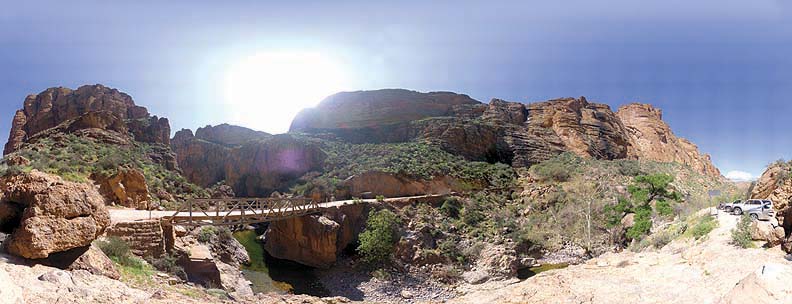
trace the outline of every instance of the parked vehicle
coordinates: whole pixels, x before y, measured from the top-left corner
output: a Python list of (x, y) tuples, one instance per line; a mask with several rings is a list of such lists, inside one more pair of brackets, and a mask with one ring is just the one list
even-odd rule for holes
[(726, 203), (722, 206), (724, 211), (728, 212), (732, 212), (733, 208), (734, 205), (742, 203), (742, 201), (740, 200), (735, 200), (735, 201), (730, 203)]
[(770, 220), (775, 217), (775, 214), (772, 202), (768, 200), (764, 200), (761, 207), (748, 210), (744, 211), (754, 220)]
[(762, 208), (766, 203), (772, 204), (773, 203), (769, 200), (749, 199), (744, 202), (732, 204), (732, 213), (736, 215), (741, 215), (745, 212), (750, 210)]

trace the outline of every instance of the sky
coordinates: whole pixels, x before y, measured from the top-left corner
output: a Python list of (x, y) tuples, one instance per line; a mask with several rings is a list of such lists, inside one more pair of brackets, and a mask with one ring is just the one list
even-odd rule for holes
[(285, 132), (296, 109), (317, 104), (322, 97), (335, 91), (392, 88), (465, 93), (485, 103), (494, 98), (525, 102), (580, 96), (616, 107), (631, 102), (650, 103), (663, 110), (664, 117), (677, 135), (693, 141), (729, 177), (751, 178), (761, 174), (767, 164), (781, 158), (792, 159), (792, 101), (792, 5), (779, 0), (729, 1), (400, 1), (396, 2), (364, 1), (42, 1), (29, 0), (4, 2), (0, 17), (0, 141), (6, 141), (14, 111), (21, 107), (25, 96), (55, 86), (76, 87), (97, 82), (124, 91), (153, 114), (169, 118), (173, 131), (228, 122), (274, 133)]

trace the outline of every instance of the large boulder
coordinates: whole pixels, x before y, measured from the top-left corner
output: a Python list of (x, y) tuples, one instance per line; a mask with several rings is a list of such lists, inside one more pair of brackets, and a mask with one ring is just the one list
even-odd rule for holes
[(364, 203), (324, 209), (322, 215), (310, 215), (272, 222), (263, 236), (265, 249), (271, 255), (277, 258), (291, 260), (309, 266), (321, 268), (328, 268), (334, 264), (339, 253), (357, 240), (357, 236), (364, 229), (366, 217), (369, 206)]
[(764, 303), (788, 303), (792, 302), (792, 287), (788, 284), (792, 279), (792, 267), (780, 264), (767, 264), (757, 269), (738, 282), (732, 289), (717, 302), (722, 304), (753, 303), (759, 304)]
[(121, 276), (115, 265), (98, 247), (91, 245), (68, 266), (67, 269), (72, 271), (79, 270), (85, 270), (92, 274), (105, 276), (112, 279), (119, 279)]
[[(137, 141), (169, 145), (170, 135), (170, 127), (167, 118), (158, 118), (149, 114), (146, 108), (135, 105), (130, 96), (115, 89), (108, 88), (98, 84), (83, 86), (75, 90), (61, 87), (57, 88), (50, 88), (38, 94), (26, 96), (23, 108), (17, 111), (13, 119), (9, 140), (5, 146), (4, 155), (15, 151), (31, 138), (41, 132), (55, 127), (67, 121), (80, 118), (75, 127), (93, 127), (106, 128), (116, 131), (123, 129), (129, 130)], [(79, 118), (91, 112), (105, 112), (113, 115), (95, 115)], [(117, 117), (124, 121), (114, 121), (109, 117)]]
[(264, 236), (265, 243), (264, 247), (271, 256), (278, 258), (291, 260), (309, 266), (320, 268), (329, 268), (336, 260), (337, 249), (336, 244), (340, 225), (326, 217), (319, 215), (310, 215), (272, 222)]
[(781, 227), (774, 226), (771, 222), (767, 221), (754, 221), (751, 225), (751, 236), (753, 240), (762, 241), (766, 241), (770, 247), (775, 246), (781, 244), (785, 236), (784, 229)]
[(688, 165), (698, 172), (709, 176), (720, 177), (720, 172), (712, 163), (709, 155), (700, 153), (697, 146), (686, 139), (677, 137), (662, 119), (662, 111), (648, 104), (632, 103), (619, 108), (616, 114), (623, 123), (629, 133), (630, 147), (629, 155), (638, 159), (665, 162), (675, 162)]
[(0, 218), (0, 222), (13, 222), (18, 223), (4, 244), (9, 253), (27, 258), (35, 259), (46, 258), (50, 253), (65, 251), (73, 248), (87, 246), (104, 232), (110, 221), (108, 212), (105, 206), (105, 201), (93, 185), (65, 181), (59, 177), (33, 170), (32, 172), (8, 176), (0, 179), (1, 203), (7, 207), (12, 207), (21, 212), (6, 214), (16, 214), (11, 217)]

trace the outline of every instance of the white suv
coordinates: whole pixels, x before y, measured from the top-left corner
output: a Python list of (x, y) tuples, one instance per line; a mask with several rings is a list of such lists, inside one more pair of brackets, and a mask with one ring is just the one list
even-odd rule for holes
[(745, 212), (756, 209), (756, 210), (760, 210), (764, 205), (769, 204), (772, 208), (772, 202), (769, 200), (750, 199), (743, 202), (732, 204), (732, 213), (736, 215), (741, 215)]

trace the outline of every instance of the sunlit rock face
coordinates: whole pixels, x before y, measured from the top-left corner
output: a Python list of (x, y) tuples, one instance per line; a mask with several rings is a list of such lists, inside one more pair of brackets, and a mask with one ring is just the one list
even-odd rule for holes
[[(103, 117), (115, 116), (123, 120), (124, 128), (131, 133), (136, 141), (151, 143), (169, 144), (170, 136), (170, 127), (167, 119), (151, 116), (146, 108), (135, 105), (131, 97), (123, 92), (97, 84), (83, 86), (75, 90), (61, 87), (48, 89), (38, 94), (26, 96), (23, 108), (17, 111), (13, 119), (9, 140), (5, 146), (4, 155), (16, 151), (20, 146), (39, 133), (57, 126), (64, 122), (78, 118), (92, 112), (108, 112), (112, 114)], [(83, 119), (85, 123), (97, 123), (91, 116)], [(118, 127), (118, 123), (112, 126)]]
[(640, 159), (664, 162), (675, 162), (688, 165), (698, 172), (711, 176), (720, 176), (720, 172), (712, 163), (709, 155), (700, 153), (696, 145), (685, 139), (675, 136), (668, 125), (662, 119), (662, 111), (648, 104), (632, 103), (619, 108), (617, 115), (627, 128), (631, 144), (630, 156)]
[(273, 135), (241, 127), (228, 125), (220, 125), (214, 127), (208, 126), (197, 130), (194, 136), (190, 130), (180, 130), (172, 140), (172, 149), (176, 152), (178, 161), (185, 177), (192, 182), (205, 187), (224, 181), (233, 188), (233, 192), (240, 196), (265, 196), (276, 190), (280, 190), (307, 172), (321, 170), (325, 155), (320, 149), (288, 135)]

